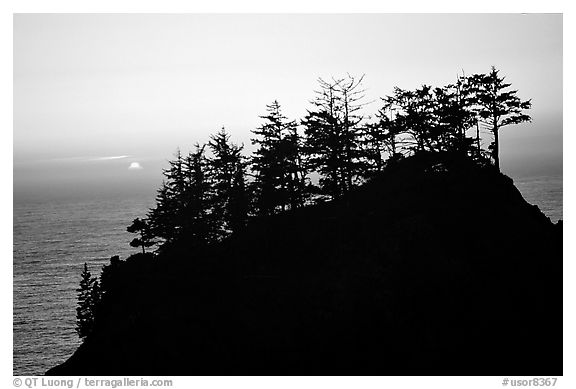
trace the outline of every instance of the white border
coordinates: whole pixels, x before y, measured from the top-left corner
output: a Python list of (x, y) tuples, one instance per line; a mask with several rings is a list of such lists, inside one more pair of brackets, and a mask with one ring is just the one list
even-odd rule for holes
[[(472, 4), (456, 1), (404, 1), (386, 5), (376, 0), (332, 1), (327, 0), (319, 1), (301, 0), (278, 3), (267, 0), (221, 1), (207, 1), (192, 3), (188, 1), (116, 0), (83, 1), (63, 0), (45, 0), (23, 1), (10, 0), (2, 2), (0, 18), (2, 61), (2, 88), (0, 106), (3, 138), (0, 147), (2, 180), (4, 184), (2, 194), (2, 230), (0, 275), (2, 326), (2, 349), (0, 363), (2, 379), (11, 380), (12, 366), (12, 154), (13, 137), (12, 132), (13, 103), (12, 98), (12, 13), (119, 13), (132, 12), (155, 13), (206, 13), (210, 12), (237, 13), (367, 13), (377, 12), (398, 13), (406, 12), (435, 13), (485, 12), (492, 13), (564, 13), (564, 81), (564, 112), (569, 114), (574, 111), (572, 94), (574, 65), (573, 56), (574, 16), (568, 1), (506, 1), (486, 0)], [(167, 377), (173, 379), (176, 387), (193, 387), (276, 388), (313, 387), (348, 388), (352, 387), (373, 388), (500, 388), (503, 377), (235, 377)], [(574, 356), (574, 330), (576, 326), (574, 318), (574, 252), (571, 239), (574, 235), (572, 199), (574, 195), (572, 168), (574, 164), (574, 153), (566, 147), (564, 154), (564, 197), (570, 200), (563, 204), (565, 224), (564, 292), (564, 377), (560, 377), (557, 387), (576, 387), (573, 370), (576, 363)], [(564, 114), (564, 145), (575, 145), (573, 117)], [(13, 382), (4, 381), (6, 388)]]

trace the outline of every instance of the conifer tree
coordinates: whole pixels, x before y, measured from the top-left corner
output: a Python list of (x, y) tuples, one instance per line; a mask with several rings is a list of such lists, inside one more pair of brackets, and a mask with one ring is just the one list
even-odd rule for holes
[(293, 209), (302, 205), (304, 201), (305, 175), (302, 159), (300, 138), (297, 131), (297, 126), (294, 121), (290, 121), (282, 114), (279, 102), (275, 101), (267, 107), (267, 114), (260, 117), (265, 120), (264, 124), (252, 131), (256, 137), (252, 139), (252, 143), (258, 146), (252, 157), (252, 169), (255, 175), (255, 179), (253, 183), (256, 213), (262, 215), (274, 214), (277, 210), (285, 210), (288, 206)]
[(189, 153), (185, 159), (183, 167), (185, 178), (185, 187), (183, 195), (183, 205), (184, 225), (183, 227), (188, 239), (194, 244), (200, 245), (204, 245), (215, 240), (214, 231), (216, 222), (213, 217), (210, 207), (210, 199), (211, 189), (210, 180), (208, 176), (208, 161), (205, 155), (205, 151), (206, 145), (201, 145), (196, 142), (194, 151)]
[(130, 242), (130, 246), (135, 247), (141, 247), (143, 255), (145, 252), (145, 248), (151, 247), (158, 243), (155, 239), (149, 224), (146, 219), (135, 218), (131, 225), (127, 227), (127, 231), (131, 233), (136, 233), (140, 236), (135, 238)]
[(169, 188), (169, 189), (176, 199), (181, 200), (185, 189), (186, 183), (186, 178), (184, 170), (185, 166), (185, 162), (181, 152), (179, 148), (177, 148), (174, 159), (169, 161), (169, 168), (163, 170), (163, 175), (164, 175)]
[(333, 79), (331, 83), (319, 78), (320, 89), (317, 93), (316, 98), (312, 101), (313, 109), (309, 111), (302, 123), (305, 128), (305, 148), (310, 167), (320, 173), (320, 187), (333, 198), (338, 198), (349, 190), (362, 179), (365, 171), (365, 156), (362, 148), (363, 122), (365, 118), (360, 111), (365, 104), (361, 102), (364, 98), (362, 87), (363, 76), (357, 79), (349, 75), (342, 79)]
[(372, 173), (377, 173), (383, 170), (386, 161), (400, 158), (402, 149), (402, 140), (401, 138), (402, 130), (394, 116), (394, 111), (397, 109), (394, 104), (394, 100), (391, 96), (382, 99), (384, 103), (375, 115), (376, 121), (372, 123), (367, 124), (365, 128), (364, 141), (369, 168)]
[(91, 291), (91, 295), (93, 306), (92, 313), (93, 311), (93, 317), (96, 318), (99, 310), (103, 294), (103, 291), (99, 282), (97, 278), (94, 278), (94, 280)]
[(94, 327), (95, 315), (100, 299), (100, 289), (97, 280), (91, 276), (86, 263), (85, 262), (83, 271), (81, 274), (81, 279), (79, 287), (76, 291), (78, 292), (78, 306), (76, 310), (77, 312), (76, 331), (80, 338), (84, 339), (92, 333)]
[(473, 154), (473, 140), (466, 136), (466, 132), (476, 124), (476, 115), (473, 109), (472, 91), (466, 77), (462, 76), (458, 76), (456, 83), (440, 87), (434, 89), (434, 106), (433, 110), (434, 120), (434, 129), (433, 131), (439, 145), (439, 150), (450, 151), (454, 151), (465, 154)]
[(174, 241), (178, 235), (180, 228), (177, 221), (180, 220), (178, 202), (177, 198), (174, 195), (169, 184), (165, 180), (159, 189), (156, 198), (156, 206), (148, 212), (147, 217), (151, 231), (151, 234), (155, 237), (160, 238), (164, 243)]
[(275, 101), (270, 105), (266, 105), (267, 114), (260, 117), (267, 121), (256, 129), (252, 131), (255, 136), (252, 140), (252, 144), (259, 146), (252, 155), (252, 169), (255, 176), (253, 184), (255, 198), (254, 203), (256, 213), (260, 215), (269, 215), (274, 213), (277, 206), (281, 205), (282, 201), (282, 185), (284, 182), (285, 169), (283, 169), (283, 159), (280, 153), (280, 147), (285, 118), (280, 114), (280, 105)]
[(228, 223), (231, 231), (236, 232), (241, 230), (245, 227), (248, 218), (249, 204), (249, 198), (246, 185), (245, 170), (246, 163), (240, 161), (236, 166), (232, 183), (230, 196), (229, 197), (229, 206)]
[[(211, 201), (217, 191), (213, 190), (209, 163), (205, 155), (205, 145), (196, 144), (195, 149), (184, 158), (178, 149), (173, 160), (169, 162), (169, 168), (163, 171), (165, 179), (158, 191), (155, 207), (149, 211), (148, 216), (146, 237), (155, 244), (160, 242), (151, 239), (156, 237), (162, 239), (166, 243), (171, 243), (184, 234), (191, 245), (203, 245), (218, 239), (215, 231), (217, 227), (218, 210), (211, 209), (212, 205)], [(133, 244), (141, 242), (141, 238), (138, 242), (134, 239)]]
[(211, 136), (208, 145), (212, 153), (212, 157), (208, 159), (212, 187), (211, 204), (212, 213), (218, 222), (216, 235), (221, 238), (237, 231), (244, 226), (247, 216), (247, 206), (248, 202), (245, 183), (245, 167), (246, 163), (241, 153), (243, 147), (230, 142), (230, 136), (223, 127), (217, 134)]
[[(181, 234), (186, 223), (185, 202), (185, 193), (187, 189), (187, 185), (185, 167), (185, 160), (178, 148), (173, 160), (168, 161), (169, 167), (163, 170), (164, 179), (156, 197), (156, 206), (148, 212), (146, 225), (148, 229), (147, 236), (159, 238), (165, 243), (170, 243), (177, 239)], [(133, 241), (134, 245), (138, 242)]]
[(298, 132), (297, 126), (295, 122), (291, 122), (292, 124), (286, 129), (288, 130), (282, 141), (281, 154), (285, 159), (287, 178), (287, 200), (292, 210), (303, 206), (308, 198), (307, 168), (304, 160), (303, 147), (303, 141)]
[(476, 108), (480, 122), (493, 134), (494, 140), (491, 150), (495, 166), (500, 172), (499, 145), (499, 132), (501, 128), (509, 125), (522, 123), (531, 121), (531, 117), (523, 112), (531, 108), (531, 100), (522, 101), (517, 95), (517, 91), (509, 89), (511, 84), (504, 82), (506, 77), (500, 77), (497, 69), (493, 66), (489, 74), (476, 74), (469, 77), (469, 81), (472, 85), (473, 89)]
[(355, 184), (364, 178), (367, 170), (366, 157), (362, 145), (362, 140), (365, 116), (360, 112), (367, 103), (363, 101), (365, 97), (365, 91), (362, 85), (364, 75), (357, 79), (353, 76), (347, 74), (347, 77), (338, 81), (336, 90), (340, 96), (341, 106), (340, 108), (341, 114), (344, 155), (343, 154), (344, 167), (343, 172), (345, 180), (344, 185), (345, 191), (349, 191)]
[(367, 172), (364, 173), (365, 176), (370, 176), (382, 171), (384, 167), (384, 154), (386, 151), (386, 144), (385, 142), (387, 133), (386, 131), (387, 127), (384, 121), (377, 121), (379, 122), (366, 124), (364, 131), (363, 144), (365, 148), (365, 154), (367, 162)]
[(414, 90), (405, 90), (395, 87), (393, 100), (398, 107), (397, 116), (398, 125), (403, 128), (406, 133), (410, 135), (413, 141), (412, 151), (417, 152), (436, 150), (435, 143), (438, 134), (433, 131), (434, 127), (434, 117), (433, 113), (434, 103), (431, 86), (424, 85)]

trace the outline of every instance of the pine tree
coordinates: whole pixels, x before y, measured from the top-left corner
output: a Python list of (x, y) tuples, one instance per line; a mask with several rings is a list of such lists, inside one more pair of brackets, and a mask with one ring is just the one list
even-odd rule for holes
[(275, 213), (277, 206), (282, 205), (282, 185), (285, 172), (283, 169), (283, 159), (280, 153), (280, 146), (282, 138), (283, 122), (285, 118), (280, 114), (280, 106), (275, 100), (271, 105), (267, 105), (267, 115), (260, 117), (266, 120), (264, 124), (252, 131), (255, 137), (251, 140), (253, 144), (258, 146), (252, 157), (252, 169), (255, 175), (253, 185), (255, 198), (254, 200), (256, 213), (260, 215), (269, 215)]
[(364, 75), (357, 79), (349, 74), (347, 77), (338, 81), (336, 89), (340, 96), (341, 103), (342, 129), (344, 154), (343, 157), (344, 166), (343, 173), (345, 181), (344, 184), (345, 191), (349, 191), (358, 181), (365, 178), (367, 169), (366, 158), (362, 145), (362, 139), (364, 127), (363, 123), (366, 118), (360, 112), (366, 104), (363, 100), (365, 90), (361, 89)]
[(179, 148), (177, 149), (174, 156), (175, 158), (169, 161), (169, 168), (163, 170), (163, 173), (172, 204), (171, 205), (173, 211), (172, 220), (172, 227), (174, 231), (174, 239), (178, 237), (182, 232), (185, 223), (184, 218), (185, 199), (186, 181), (186, 175), (184, 171), (185, 167), (185, 161)]
[(163, 170), (163, 174), (169, 187), (171, 191), (175, 197), (180, 198), (184, 192), (186, 179), (184, 171), (184, 166), (185, 162), (183, 157), (179, 148), (177, 148), (174, 159), (169, 161), (169, 168)]
[(96, 318), (100, 309), (103, 292), (103, 291), (99, 282), (97, 278), (94, 278), (94, 280), (91, 291), (91, 295), (93, 307), (92, 311), (94, 319), (95, 318)]
[(206, 145), (201, 145), (197, 143), (193, 152), (190, 152), (184, 161), (183, 167), (185, 179), (185, 187), (183, 195), (183, 209), (184, 223), (183, 228), (188, 240), (194, 245), (205, 245), (215, 240), (214, 231), (216, 222), (213, 217), (211, 210), (209, 209), (211, 188), (210, 181), (208, 175), (208, 163), (205, 153)]
[(180, 219), (179, 212), (178, 200), (174, 195), (168, 183), (164, 181), (158, 191), (156, 198), (156, 206), (149, 211), (147, 215), (152, 236), (162, 239), (161, 240), (165, 243), (173, 242), (177, 237), (181, 229), (178, 223)]
[(275, 101), (271, 104), (266, 106), (268, 114), (260, 117), (265, 120), (264, 124), (252, 131), (256, 137), (252, 139), (252, 143), (258, 146), (252, 157), (252, 169), (255, 174), (255, 179), (252, 185), (255, 193), (255, 203), (256, 213), (262, 215), (269, 215), (281, 210), (286, 210), (289, 206), (292, 210), (302, 205), (304, 201), (305, 173), (301, 153), (301, 142), (297, 130), (297, 126), (294, 121), (290, 121), (282, 114), (279, 102)]
[(292, 210), (303, 206), (308, 198), (307, 170), (304, 160), (302, 139), (298, 132), (298, 129), (295, 122), (289, 122), (292, 124), (287, 127), (287, 132), (282, 139), (281, 152), (285, 159), (284, 161), (287, 175), (287, 199)]
[(413, 141), (412, 152), (432, 151), (436, 150), (436, 142), (438, 133), (434, 133), (434, 117), (433, 113), (434, 105), (434, 100), (432, 90), (430, 86), (424, 85), (414, 90), (405, 90), (395, 87), (393, 99), (397, 107), (396, 116), (397, 123), (410, 136)]
[(476, 107), (480, 122), (493, 133), (494, 142), (491, 146), (492, 156), (496, 167), (500, 172), (499, 145), (499, 132), (501, 128), (509, 125), (522, 123), (531, 121), (531, 117), (523, 112), (531, 108), (531, 100), (522, 101), (517, 95), (517, 91), (509, 89), (511, 84), (504, 82), (505, 77), (499, 77), (499, 71), (493, 66), (489, 74), (476, 74), (469, 77), (469, 81), (473, 88)]
[(145, 252), (145, 248), (151, 247), (158, 243), (154, 238), (151, 227), (146, 219), (135, 218), (131, 225), (127, 227), (127, 232), (139, 234), (139, 237), (135, 238), (130, 242), (130, 246), (135, 247), (141, 247), (143, 255)]
[(302, 123), (305, 128), (305, 149), (311, 169), (316, 170), (320, 175), (320, 187), (333, 198), (338, 198), (349, 190), (364, 177), (366, 169), (364, 150), (362, 148), (363, 125), (364, 117), (361, 113), (363, 106), (364, 92), (361, 88), (363, 77), (357, 79), (349, 75), (345, 79), (333, 79), (332, 83), (319, 79), (320, 90), (316, 92), (318, 96), (312, 101), (313, 109), (309, 111)]
[(78, 292), (78, 306), (76, 310), (77, 312), (76, 331), (79, 336), (83, 340), (92, 333), (94, 327), (95, 315), (100, 299), (100, 289), (97, 280), (91, 276), (86, 263), (85, 262), (83, 271), (81, 274), (81, 279), (79, 287), (76, 291)]
[(243, 227), (247, 218), (247, 209), (248, 199), (241, 196), (246, 196), (246, 191), (244, 171), (246, 163), (241, 153), (243, 147), (230, 142), (230, 136), (223, 127), (217, 134), (211, 136), (208, 145), (212, 153), (212, 157), (208, 159), (211, 181), (212, 192), (210, 205), (214, 218), (219, 221), (216, 236), (220, 239), (225, 237)]
[(246, 225), (248, 217), (249, 203), (249, 199), (246, 186), (245, 173), (245, 164), (241, 161), (236, 164), (236, 169), (234, 175), (229, 198), (229, 218), (228, 223), (232, 232), (236, 232), (242, 230)]
[(449, 84), (443, 87), (434, 88), (434, 103), (433, 114), (434, 118), (433, 129), (433, 133), (438, 145), (438, 150), (458, 152), (462, 154), (471, 154), (475, 153), (473, 149), (473, 140), (466, 136), (467, 131), (475, 125), (476, 121), (476, 115), (473, 109), (473, 102), (470, 85), (465, 77), (458, 76), (456, 84)]
[[(164, 244), (173, 242), (182, 234), (185, 222), (185, 200), (186, 184), (185, 162), (180, 150), (181, 149), (177, 149), (174, 160), (168, 161), (169, 167), (163, 170), (164, 179), (156, 197), (156, 206), (149, 211), (147, 217), (147, 236), (151, 238), (158, 238), (162, 240)], [(133, 241), (134, 245), (138, 242)], [(161, 243), (156, 240), (155, 243)]]
[(402, 129), (398, 124), (394, 117), (395, 106), (394, 105), (394, 99), (390, 97), (382, 98), (384, 104), (375, 115), (376, 122), (365, 125), (364, 142), (364, 146), (366, 150), (366, 156), (371, 174), (377, 173), (382, 171), (386, 161), (398, 159), (402, 156), (401, 151), (402, 141), (400, 137), (402, 133)]

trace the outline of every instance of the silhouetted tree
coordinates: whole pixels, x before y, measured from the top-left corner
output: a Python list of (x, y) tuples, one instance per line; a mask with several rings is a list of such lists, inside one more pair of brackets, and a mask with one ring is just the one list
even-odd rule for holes
[(468, 77), (458, 75), (456, 83), (434, 88), (424, 85), (414, 90), (406, 90), (396, 87), (393, 94), (383, 98), (384, 104), (375, 117), (380, 120), (368, 127), (366, 139), (377, 146), (372, 146), (381, 152), (383, 145), (390, 155), (399, 155), (398, 150), (402, 153), (407, 152), (419, 152), (423, 151), (436, 152), (449, 151), (476, 157), (481, 155), (478, 149), (479, 142), (474, 143), (474, 139), (467, 136), (467, 131), (474, 128), (477, 122), (477, 111), (475, 99), (476, 89)]
[(365, 172), (364, 176), (371, 175), (382, 171), (384, 167), (384, 154), (386, 151), (385, 137), (386, 139), (385, 124), (379, 121), (375, 123), (370, 123), (365, 126), (363, 141), (366, 151), (367, 162), (369, 166), (368, 168), (372, 173)]
[(166, 243), (173, 242), (181, 233), (186, 223), (185, 202), (185, 195), (187, 183), (187, 178), (185, 170), (185, 161), (179, 149), (177, 149), (174, 160), (168, 161), (169, 165), (168, 169), (163, 169), (163, 174), (165, 178), (158, 192), (156, 199), (156, 206), (149, 211), (147, 217), (147, 228), (149, 228), (149, 236), (159, 238)]
[(432, 129), (433, 137), (437, 144), (438, 151), (449, 151), (469, 154), (473, 154), (473, 140), (466, 135), (468, 129), (472, 128), (476, 122), (476, 114), (473, 109), (473, 100), (471, 96), (472, 91), (466, 78), (459, 76), (455, 84), (449, 84), (445, 86), (435, 88), (433, 94), (433, 107), (432, 111), (433, 119), (433, 125)]
[(508, 89), (512, 85), (504, 82), (505, 77), (499, 77), (499, 71), (493, 66), (489, 74), (475, 74), (469, 77), (469, 81), (473, 88), (475, 104), (480, 121), (491, 131), (494, 137), (494, 142), (491, 146), (492, 154), (496, 168), (500, 171), (499, 150), (499, 132), (502, 127), (513, 124), (517, 124), (531, 121), (531, 117), (523, 112), (523, 111), (531, 108), (531, 100), (523, 101), (516, 95), (517, 91)]
[[(402, 157), (402, 141), (401, 137), (403, 130), (393, 113), (400, 108), (395, 106), (395, 102), (393, 97), (388, 96), (382, 99), (384, 104), (378, 111), (375, 116), (377, 121), (366, 125), (364, 139), (366, 150), (366, 154), (370, 168), (373, 173), (377, 173), (383, 170), (386, 161), (393, 159), (397, 159)], [(387, 155), (386, 160), (384, 155)]]
[(361, 88), (363, 77), (357, 79), (349, 75), (345, 79), (332, 79), (331, 83), (319, 78), (320, 91), (316, 91), (317, 96), (312, 102), (313, 106), (302, 122), (305, 128), (305, 149), (310, 166), (320, 174), (320, 187), (333, 198), (337, 198), (351, 189), (363, 176), (365, 171), (364, 152), (362, 148), (363, 123), (364, 117), (360, 112), (363, 106), (364, 92)]
[(342, 122), (344, 154), (344, 170), (346, 191), (350, 190), (358, 178), (364, 178), (366, 169), (365, 155), (361, 146), (363, 131), (363, 123), (365, 116), (360, 113), (361, 109), (367, 104), (363, 101), (365, 97), (362, 85), (364, 75), (357, 79), (349, 74), (346, 78), (339, 80), (336, 86), (336, 90), (340, 96), (342, 116)]
[(396, 120), (399, 126), (403, 128), (406, 133), (410, 135), (413, 141), (412, 151), (420, 152), (425, 151), (437, 151), (440, 133), (435, 126), (435, 122), (434, 109), (435, 105), (433, 92), (431, 86), (424, 85), (412, 91), (395, 88), (393, 98), (398, 108)]
[[(150, 242), (159, 243), (151, 238), (159, 237), (166, 243), (171, 243), (184, 233), (187, 238), (187, 242), (192, 245), (202, 245), (212, 242), (220, 236), (217, 231), (221, 216), (218, 209), (214, 207), (214, 199), (219, 192), (213, 188), (211, 167), (205, 155), (205, 145), (195, 144), (195, 150), (184, 157), (178, 149), (173, 160), (169, 161), (169, 168), (163, 171), (165, 179), (158, 191), (156, 199), (156, 206), (149, 211), (146, 227), (146, 236)], [(142, 239), (133, 241), (134, 244), (140, 243)]]
[(186, 184), (186, 176), (184, 171), (185, 167), (185, 162), (181, 152), (179, 148), (177, 148), (174, 159), (169, 161), (169, 168), (163, 170), (163, 175), (165, 176), (166, 182), (170, 190), (176, 199), (179, 201), (183, 200), (181, 195), (184, 193)]
[(79, 287), (76, 291), (78, 292), (78, 306), (76, 310), (77, 312), (76, 331), (80, 338), (84, 339), (91, 334), (94, 326), (95, 314), (97, 308), (100, 300), (100, 290), (97, 279), (92, 277), (85, 262)]
[(135, 218), (131, 225), (127, 227), (127, 231), (131, 233), (135, 233), (139, 234), (139, 237), (135, 238), (130, 242), (130, 246), (135, 247), (141, 247), (144, 254), (145, 252), (145, 248), (151, 247), (158, 243), (155, 239), (154, 235), (146, 219)]
[(303, 206), (307, 200), (309, 195), (308, 190), (309, 185), (307, 175), (307, 168), (303, 151), (303, 142), (302, 137), (298, 134), (298, 129), (295, 122), (291, 122), (295, 125), (290, 126), (287, 132), (284, 136), (281, 143), (281, 155), (285, 156), (285, 160), (287, 175), (287, 196), (290, 209), (295, 209)]
[(179, 209), (176, 198), (166, 181), (164, 181), (158, 191), (156, 198), (156, 206), (149, 211), (147, 217), (153, 236), (160, 238), (165, 242), (171, 242), (175, 240), (179, 232), (180, 228), (178, 224), (179, 216)]
[(201, 146), (197, 143), (194, 151), (189, 153), (185, 159), (183, 165), (183, 169), (185, 177), (185, 188), (182, 196), (184, 223), (183, 227), (189, 241), (194, 244), (204, 245), (215, 240), (214, 232), (217, 222), (214, 218), (210, 206), (211, 183), (208, 174), (208, 161), (205, 155), (206, 144)]
[(256, 129), (252, 131), (255, 137), (251, 139), (252, 143), (258, 146), (252, 156), (252, 169), (255, 175), (253, 185), (255, 198), (254, 205), (256, 213), (260, 215), (269, 215), (274, 213), (277, 206), (282, 206), (285, 186), (285, 182), (284, 177), (286, 173), (283, 156), (280, 153), (280, 146), (282, 139), (282, 132), (287, 123), (285, 123), (286, 118), (281, 113), (279, 104), (275, 100), (271, 105), (267, 105), (267, 115), (260, 117), (267, 121)]
[(233, 232), (243, 227), (247, 218), (247, 209), (248, 199), (243, 197), (246, 196), (245, 183), (245, 167), (246, 163), (241, 153), (243, 147), (230, 142), (230, 136), (223, 127), (217, 134), (211, 136), (208, 145), (212, 153), (212, 157), (208, 159), (212, 184), (211, 208), (215, 219), (219, 221), (219, 225), (217, 231), (217, 235), (222, 238)]
[(247, 191), (245, 173), (246, 164), (241, 159), (236, 165), (232, 183), (230, 190), (231, 190), (229, 197), (228, 210), (228, 222), (230, 230), (233, 232), (239, 231), (245, 227), (248, 217), (250, 199)]
[[(262, 125), (254, 130), (252, 142), (257, 147), (249, 163), (241, 154), (243, 147), (230, 142), (230, 135), (223, 129), (211, 136), (207, 145), (195, 144), (195, 150), (184, 157), (179, 149), (163, 173), (165, 179), (156, 196), (156, 205), (143, 220), (136, 219), (127, 231), (141, 234), (130, 245), (144, 249), (158, 243), (171, 243), (184, 234), (191, 245), (202, 245), (217, 241), (244, 227), (253, 205), (257, 215), (268, 215), (302, 206), (313, 189), (334, 199), (340, 198), (358, 184), (384, 169), (387, 163), (413, 153), (431, 153), (447, 152), (459, 159), (470, 157), (479, 163), (487, 163), (486, 152), (481, 149), (479, 127), (480, 122), (494, 134), (494, 141), (489, 150), (499, 170), (499, 128), (531, 120), (523, 111), (531, 107), (530, 101), (521, 101), (493, 66), (491, 74), (459, 75), (455, 83), (435, 88), (425, 85), (410, 91), (395, 87), (392, 95), (385, 97), (374, 122), (368, 123), (363, 111), (364, 103), (363, 77), (332, 78), (329, 82), (318, 78), (319, 88), (302, 123), (305, 137), (300, 137), (297, 124), (284, 116), (277, 100), (267, 106)], [(319, 188), (308, 184), (308, 171), (319, 174)], [(248, 165), (255, 180), (249, 182), (246, 177)], [(467, 136), (470, 129), (476, 130), (475, 138)], [(211, 153), (210, 158), (205, 155), (206, 145)]]
[(290, 121), (282, 114), (279, 102), (275, 101), (271, 104), (266, 106), (268, 114), (260, 117), (265, 120), (264, 124), (252, 131), (257, 136), (252, 139), (252, 143), (258, 146), (252, 157), (252, 170), (256, 174), (253, 184), (255, 199), (256, 214), (267, 215), (275, 213), (278, 208), (284, 211), (289, 205), (292, 209), (300, 206), (304, 203), (305, 180), (305, 173), (302, 161), (300, 139), (297, 130), (297, 126), (294, 121)]

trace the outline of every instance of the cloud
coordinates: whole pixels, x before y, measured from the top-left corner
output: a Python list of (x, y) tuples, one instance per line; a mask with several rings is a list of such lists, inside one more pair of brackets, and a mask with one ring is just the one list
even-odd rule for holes
[(104, 161), (115, 160), (120, 159), (129, 158), (129, 155), (121, 155), (119, 156), (93, 157), (74, 157), (54, 158), (37, 160), (32, 162), (42, 162), (46, 163), (57, 162), (83, 162)]
[(126, 155), (120, 155), (122, 156), (117, 156), (99, 157), (90, 159), (88, 160), (95, 161), (101, 161), (112, 160), (128, 158), (130, 156)]

